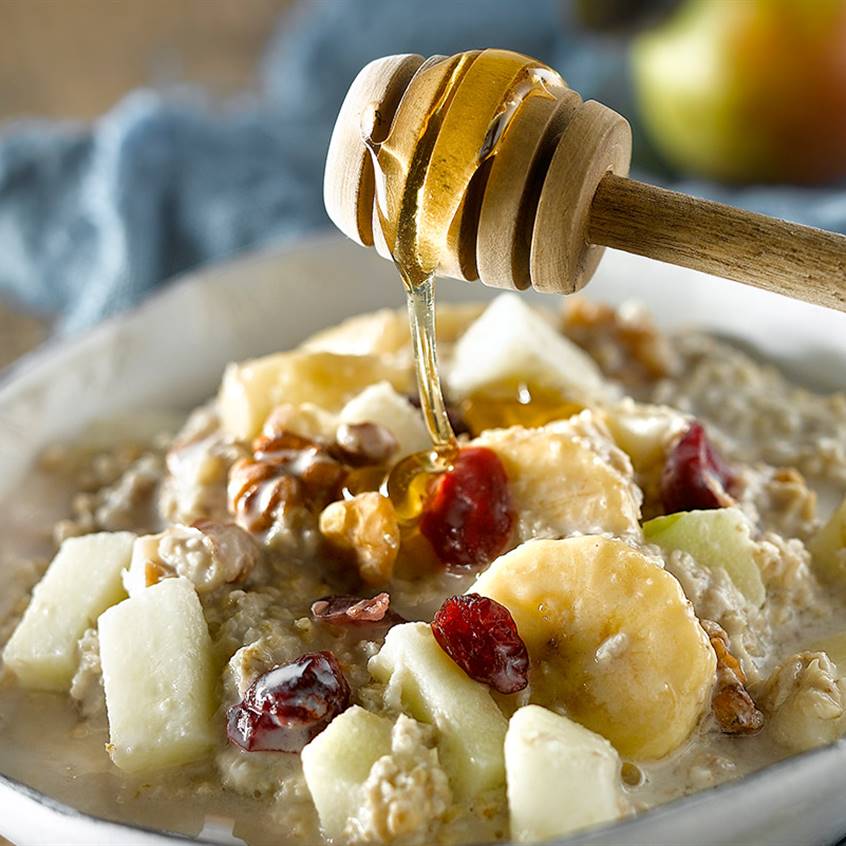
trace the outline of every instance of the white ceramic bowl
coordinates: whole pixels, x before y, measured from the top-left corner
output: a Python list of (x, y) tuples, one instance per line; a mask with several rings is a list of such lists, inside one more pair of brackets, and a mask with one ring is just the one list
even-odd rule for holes
[[(38, 451), (51, 442), (68, 438), (93, 420), (137, 409), (164, 408), (188, 409), (213, 393), (226, 362), (290, 347), (312, 332), (353, 314), (403, 302), (400, 285), (393, 268), (374, 254), (336, 238), (327, 238), (209, 268), (182, 280), (131, 313), (107, 322), (82, 338), (56, 342), (21, 362), (0, 386), (0, 500), (14, 486)], [(586, 293), (614, 304), (635, 297), (649, 306), (662, 326), (696, 325), (735, 339), (777, 363), (808, 385), (843, 390), (846, 361), (846, 316), (714, 278), (610, 251)], [(705, 843), (830, 844), (846, 833), (846, 743), (841, 743), (784, 761), (747, 778), (658, 808), (632, 821), (586, 833), (567, 844), (700, 844)], [(93, 819), (0, 775), (0, 833), (18, 844), (146, 844), (172, 842), (177, 838)], [(495, 291), (445, 280), (438, 291), (444, 300), (491, 298)], [(554, 307), (555, 300), (527, 294)]]

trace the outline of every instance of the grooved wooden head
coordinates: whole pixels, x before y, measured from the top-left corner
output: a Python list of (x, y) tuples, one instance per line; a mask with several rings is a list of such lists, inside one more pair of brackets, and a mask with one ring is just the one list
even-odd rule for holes
[[(432, 147), (421, 189), (445, 220), (429, 247), (440, 253), (439, 274), (497, 287), (570, 293), (582, 287), (596, 268), (602, 249), (589, 244), (587, 233), (590, 204), (600, 179), (609, 171), (623, 176), (628, 172), (632, 135), (625, 119), (597, 102), (585, 102), (555, 74), (533, 59), (504, 51), (485, 50), (448, 58), (405, 55), (386, 57), (369, 63), (353, 81), (339, 114), (330, 144), (324, 180), (324, 201), (331, 220), (350, 238), (390, 258), (390, 213), (378, 214), (376, 173), (366, 137), (375, 151), (386, 141), (378, 160), (386, 163), (382, 203), (390, 208), (396, 183), (408, 177), (391, 150), (404, 150), (421, 138)], [(528, 71), (541, 75), (542, 83), (527, 96), (514, 97)]]

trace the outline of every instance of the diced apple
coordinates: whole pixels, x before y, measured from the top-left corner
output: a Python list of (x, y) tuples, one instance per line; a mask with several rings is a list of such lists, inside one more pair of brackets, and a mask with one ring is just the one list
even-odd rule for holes
[(814, 536), (810, 541), (808, 545), (816, 571), (829, 581), (846, 581), (846, 498), (840, 505), (825, 524)]
[(614, 747), (604, 738), (569, 719), (536, 705), (528, 705), (517, 710), (510, 720), (504, 744), (511, 837), (518, 842), (534, 842), (559, 837), (576, 830), (618, 818), (628, 810), (621, 786), (621, 761)]
[(682, 512), (656, 518), (645, 523), (643, 527), (645, 540), (668, 550), (681, 550), (690, 554), (701, 566), (711, 569), (724, 568), (739, 591), (754, 605), (760, 606), (765, 599), (766, 591), (756, 559), (756, 545), (751, 536), (750, 523), (740, 509), (732, 507), (708, 510)]
[(665, 460), (667, 447), (676, 437), (686, 431), (690, 425), (689, 417), (669, 407), (638, 403), (627, 397), (620, 403), (607, 410), (606, 421), (614, 441), (630, 458), (635, 469), (641, 471), (651, 468)]
[(125, 597), (120, 574), (129, 562), (135, 536), (129, 532), (90, 534), (65, 540), (39, 584), (35, 586), (30, 604), (3, 652), (4, 663), (17, 677), (22, 686), (34, 689), (68, 691), (78, 663), (78, 641), (86, 630), (93, 626), (101, 613)]
[(372, 766), (378, 759), (391, 753), (391, 734), (393, 723), (390, 719), (371, 713), (358, 706), (353, 706), (335, 718), (330, 725), (304, 748), (301, 754), (304, 776), (319, 816), (322, 831), (328, 838), (337, 839), (342, 837), (347, 821), (357, 813), (361, 805), (361, 789), (369, 774)]
[(128, 568), (122, 574), (123, 585), (129, 597), (134, 597), (158, 580), (157, 578), (151, 579), (148, 572), (150, 563), (158, 561), (158, 547), (162, 534), (138, 536), (133, 544)]
[(237, 364), (230, 364), (225, 371), (219, 397), (221, 421), (225, 431), (238, 439), (247, 440), (256, 436), (273, 408), (283, 403), (296, 404), (308, 402), (335, 413), (352, 397), (368, 386), (384, 380), (403, 391), (410, 386), (410, 370), (385, 358), (371, 355), (338, 355), (326, 352), (293, 351), (273, 355)]
[(366, 388), (345, 405), (340, 414), (340, 422), (351, 424), (369, 422), (380, 424), (391, 431), (399, 443), (399, 450), (394, 459), (431, 448), (431, 443), (420, 411), (393, 388), (389, 382), (383, 381)]
[(156, 770), (197, 760), (208, 752), (213, 742), (211, 718), (215, 710), (215, 675), (211, 641), (198, 597), (191, 582), (183, 578), (165, 579), (106, 611), (98, 620), (101, 660), (110, 734), (109, 750), (113, 761), (119, 768), (131, 772)]
[(567, 400), (585, 401), (607, 396), (609, 391), (598, 367), (590, 357), (556, 330), (543, 316), (529, 307), (522, 298), (514, 294), (503, 294), (497, 298), (469, 328), (456, 344), (448, 379), (451, 395), (456, 399), (462, 399), (486, 386), (522, 381), (543, 387), (559, 389)]
[(469, 678), (439, 647), (426, 623), (408, 623), (391, 628), (380, 652), (370, 661), (369, 670), (377, 680), (388, 684), (388, 698), (397, 694), (403, 710), (419, 721), (433, 724), (439, 732), (438, 745), (441, 762), (457, 795), (463, 798), (473, 797), (482, 791), (504, 784), (503, 742), (507, 725), (504, 717), (485, 686)]

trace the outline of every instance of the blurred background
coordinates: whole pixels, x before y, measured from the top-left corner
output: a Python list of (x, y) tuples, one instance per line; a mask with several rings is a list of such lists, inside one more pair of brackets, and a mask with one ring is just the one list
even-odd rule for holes
[(473, 47), (500, 46), (528, 53), (553, 64), (582, 95), (602, 100), (627, 116), (635, 128), (635, 173), (639, 178), (821, 227), (846, 232), (846, 0), (497, 0), (158, 0), (0, 0), (0, 368), (53, 332), (75, 332), (138, 302), (173, 275), (244, 250), (281, 242), (329, 225), (322, 210), (321, 181), (326, 144), (339, 103), (356, 71), (371, 58), (396, 52), (450, 53)]

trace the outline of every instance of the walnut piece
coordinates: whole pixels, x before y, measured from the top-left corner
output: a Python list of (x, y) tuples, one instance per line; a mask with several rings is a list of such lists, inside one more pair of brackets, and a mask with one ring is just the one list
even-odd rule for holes
[(728, 734), (754, 734), (762, 729), (764, 721), (763, 714), (758, 709), (745, 687), (746, 676), (739, 662), (730, 651), (728, 636), (724, 629), (711, 620), (702, 620), (701, 624), (709, 638), (717, 658), (717, 673), (716, 686), (712, 696), (712, 707), (714, 715), (722, 731)]
[(275, 527), (292, 523), (307, 525), (309, 521), (301, 518), (309, 512), (316, 512), (340, 495), (341, 486), (347, 474), (347, 468), (330, 455), (327, 445), (290, 432), (281, 432), (274, 434), (262, 434), (253, 442), (253, 457), (244, 458), (235, 463), (230, 470), (228, 489), (229, 510), (235, 515), (237, 524), (252, 533), (273, 533)]
[(260, 550), (250, 535), (237, 525), (200, 521), (193, 526), (174, 526), (157, 535), (145, 536), (137, 539), (133, 547), (133, 555), (128, 578), (138, 587), (153, 585), (165, 578), (181, 576), (190, 580), (200, 594), (209, 593), (228, 583), (244, 580), (260, 559)]
[(777, 743), (794, 751), (802, 751), (833, 742), (846, 731), (846, 680), (840, 677), (836, 667), (825, 652), (800, 652), (791, 656), (775, 669), (765, 684), (759, 698), (769, 717), (768, 731)]
[(581, 347), (597, 362), (605, 375), (629, 383), (651, 382), (674, 374), (680, 367), (678, 356), (666, 337), (659, 331), (648, 314), (641, 308), (631, 303), (616, 308), (577, 297), (568, 302), (561, 321), (564, 334)]
[(378, 423), (370, 422), (343, 423), (337, 428), (336, 439), (337, 451), (340, 458), (352, 466), (384, 464), (399, 448), (399, 443), (391, 431)]
[(349, 499), (331, 503), (321, 512), (319, 524), (321, 533), (333, 550), (344, 556), (351, 556), (363, 581), (369, 584), (381, 584), (391, 579), (400, 544), (400, 532), (394, 507), (388, 498), (376, 492), (366, 492)]

